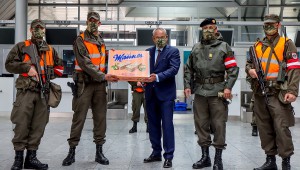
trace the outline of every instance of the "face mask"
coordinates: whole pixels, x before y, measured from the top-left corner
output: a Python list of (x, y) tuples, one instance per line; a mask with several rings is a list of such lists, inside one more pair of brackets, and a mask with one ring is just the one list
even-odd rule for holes
[(214, 29), (205, 29), (201, 32), (204, 32), (202, 33), (203, 35), (203, 39), (206, 40), (212, 40), (216, 39), (215, 32), (214, 34)]
[(166, 44), (167, 40), (166, 42), (166, 39), (162, 38), (159, 38), (156, 42), (156, 46), (160, 48), (163, 48)]
[(265, 34), (271, 36), (277, 33), (278, 31), (278, 29), (273, 25), (265, 25), (263, 26)]
[(34, 38), (39, 39), (43, 39), (43, 38), (45, 35), (45, 29), (37, 28), (33, 28), (33, 29), (32, 33)]
[(93, 33), (98, 31), (98, 24), (94, 22), (88, 22), (87, 27), (87, 29), (88, 31)]

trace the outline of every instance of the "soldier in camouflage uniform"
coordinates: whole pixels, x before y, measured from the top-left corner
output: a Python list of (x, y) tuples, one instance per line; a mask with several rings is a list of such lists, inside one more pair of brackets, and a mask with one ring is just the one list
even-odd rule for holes
[[(237, 66), (233, 52), (228, 44), (224, 42), (222, 36), (217, 30), (216, 20), (212, 18), (206, 18), (200, 25), (202, 28), (203, 35), (201, 40), (202, 41), (194, 45), (188, 60), (185, 66), (184, 81), (184, 90), (186, 97), (190, 97), (191, 93), (191, 79), (195, 74), (194, 87), (195, 98), (193, 106), (196, 131), (199, 139), (197, 143), (201, 146), (202, 152), (202, 158), (197, 162), (193, 164), (193, 169), (199, 169), (211, 166), (211, 162), (209, 154), (209, 146), (212, 145), (216, 148), (215, 157), (213, 169), (223, 170), (222, 155), (222, 151), (226, 145), (225, 141), (226, 133), (226, 124), (228, 117), (228, 104), (226, 100), (232, 98), (231, 90), (233, 87), (238, 76), (239, 69)], [(212, 143), (210, 133), (210, 127), (211, 123), (214, 131), (214, 138)], [(219, 92), (223, 92), (223, 97), (218, 97)], [(225, 77), (226, 72), (227, 73), (226, 80)]]
[(278, 30), (281, 26), (279, 16), (274, 14), (269, 14), (264, 17), (264, 26), (263, 26), (266, 37), (261, 41), (256, 42), (254, 46), (257, 57), (261, 62), (262, 68), (264, 75), (263, 79), (266, 86), (265, 91), (268, 97), (268, 104), (261, 90), (257, 80), (257, 74), (251, 59), (248, 60), (246, 64), (246, 73), (253, 78), (254, 107), (254, 112), (256, 116), (257, 124), (261, 141), (261, 146), (266, 155), (266, 162), (260, 167), (254, 169), (256, 170), (277, 169), (276, 158), (277, 153), (282, 159), (282, 169), (287, 170), (291, 169), (290, 162), (290, 158), (294, 153), (292, 137), (289, 127), (293, 126), (295, 122), (291, 102), (295, 101), (298, 94), (300, 74), (300, 64), (295, 44), (290, 39), (282, 37), (278, 34)]
[(73, 45), (73, 49), (75, 54), (75, 70), (73, 76), (74, 81), (77, 87), (77, 92), (73, 98), (72, 108), (74, 112), (71, 129), (70, 136), (68, 140), (69, 146), (70, 146), (68, 155), (63, 161), (62, 166), (68, 166), (75, 162), (75, 149), (79, 142), (89, 107), (91, 106), (93, 117), (94, 129), (93, 127), (94, 141), (96, 145), (96, 154), (95, 161), (104, 165), (109, 165), (109, 160), (104, 156), (102, 147), (105, 142), (106, 122), (107, 105), (106, 86), (106, 82), (109, 81), (115, 82), (119, 79), (115, 75), (105, 74), (106, 48), (103, 40), (99, 33), (98, 28), (101, 24), (99, 14), (95, 12), (89, 12), (87, 16), (87, 29), (77, 37)]
[[(36, 19), (31, 22), (30, 31), (32, 34), (31, 39), (27, 40), (24, 42), (20, 42), (12, 48), (7, 57), (5, 65), (7, 71), (16, 74), (20, 74), (16, 81), (16, 85), (15, 86), (17, 90), (16, 98), (11, 115), (11, 122), (15, 125), (14, 132), (14, 137), (12, 140), (15, 152), (15, 160), (11, 170), (18, 170), (23, 168), (23, 158), (24, 150), (27, 149), (27, 152), (24, 164), (24, 169), (48, 169), (48, 164), (44, 164), (39, 161), (36, 156), (36, 151), (37, 151), (47, 123), (49, 119), (49, 107), (47, 101), (49, 89), (46, 89), (45, 93), (41, 96), (41, 86), (39, 82), (45, 85), (49, 83), (51, 78), (52, 79), (57, 76), (61, 76), (63, 71), (63, 64), (55, 49), (50, 46), (43, 40), (45, 33), (45, 23), (38, 19)], [(39, 57), (37, 67), (41, 67), (42, 73), (38, 73), (36, 67), (32, 65), (31, 56), (26, 53), (25, 55), (24, 50), (31, 45), (35, 45)], [(40, 74), (43, 80), (39, 79), (39, 74)], [(45, 58), (47, 62), (43, 63)]]
[(145, 97), (144, 90), (143, 86), (141, 82), (129, 82), (130, 86), (131, 84), (132, 96), (132, 108), (133, 114), (131, 119), (133, 122), (133, 126), (129, 131), (129, 133), (133, 133), (137, 132), (137, 123), (139, 122), (140, 118), (140, 110), (142, 105), (143, 105), (144, 111), (144, 120), (146, 124), (146, 132), (148, 132), (148, 122), (145, 104)]

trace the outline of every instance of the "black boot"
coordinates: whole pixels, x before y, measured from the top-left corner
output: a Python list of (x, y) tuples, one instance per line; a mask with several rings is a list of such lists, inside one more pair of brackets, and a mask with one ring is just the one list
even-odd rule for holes
[(276, 159), (275, 155), (267, 155), (266, 160), (266, 161), (261, 167), (255, 168), (253, 169), (256, 170), (277, 170)]
[(133, 122), (133, 126), (129, 131), (129, 133), (133, 133), (137, 132), (137, 122)]
[(252, 136), (258, 136), (258, 134), (257, 125), (252, 124)]
[(223, 170), (222, 155), (222, 151), (224, 150), (216, 148), (215, 154), (215, 158), (213, 168), (213, 170)]
[(15, 151), (15, 160), (11, 168), (11, 170), (21, 170), (23, 167), (24, 156), (22, 155), (24, 155), (24, 151)]
[(283, 158), (282, 161), (282, 170), (291, 170), (290, 159), (290, 157), (286, 157), (288, 158)]
[(202, 152), (202, 156), (200, 160), (193, 164), (193, 169), (200, 169), (206, 167), (210, 167), (211, 165), (211, 160), (209, 154), (209, 147), (201, 147)]
[(44, 164), (39, 161), (36, 156), (36, 150), (27, 150), (27, 152), (24, 165), (24, 169), (32, 169), (47, 170), (48, 168), (48, 164)]
[(99, 163), (104, 165), (108, 165), (109, 164), (109, 160), (104, 156), (102, 148), (102, 145), (98, 144), (96, 146), (96, 152), (95, 161)]
[(62, 165), (64, 166), (68, 166), (75, 162), (75, 151), (76, 147), (70, 147), (69, 150), (69, 152), (66, 158), (63, 160)]

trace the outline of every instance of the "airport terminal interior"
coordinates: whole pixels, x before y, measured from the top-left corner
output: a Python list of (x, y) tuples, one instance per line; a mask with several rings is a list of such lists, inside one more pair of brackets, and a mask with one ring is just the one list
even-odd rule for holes
[[(132, 94), (130, 85), (126, 80), (107, 84), (107, 101), (108, 99), (106, 142), (103, 146), (103, 152), (110, 161), (110, 165), (102, 165), (95, 162), (95, 145), (93, 141), (93, 120), (90, 108), (87, 116), (80, 142), (76, 150), (76, 162), (69, 166), (62, 166), (62, 160), (66, 157), (69, 148), (67, 140), (70, 134), (73, 113), (72, 108), (72, 92), (67, 83), (73, 82), (72, 75), (75, 66), (74, 62), (75, 58), (72, 45), (78, 34), (86, 29), (86, 17), (88, 12), (93, 11), (100, 13), (101, 26), (98, 28), (108, 49), (142, 51), (154, 45), (152, 39), (152, 32), (154, 28), (161, 27), (166, 29), (168, 36), (168, 44), (179, 49), (181, 64), (176, 79), (176, 98), (175, 103), (184, 103), (183, 107), (175, 108), (174, 114), (175, 140), (175, 150), (172, 169), (181, 170), (187, 170), (192, 169), (192, 165), (201, 158), (201, 149), (197, 142), (198, 138), (195, 132), (193, 109), (193, 96), (187, 99), (184, 95), (184, 67), (194, 44), (198, 42), (203, 35), (199, 24), (206, 18), (215, 18), (220, 32), (233, 51), (237, 64), (240, 69), (238, 78), (232, 90), (233, 97), (229, 109), (229, 113), (226, 131), (226, 140), (227, 146), (223, 153), (223, 162), (225, 170), (250, 170), (261, 165), (265, 162), (265, 153), (261, 148), (259, 136), (252, 136), (252, 111), (249, 107), (251, 101), (252, 91), (246, 80), (245, 66), (249, 53), (249, 47), (253, 45), (258, 38), (262, 39), (265, 35), (263, 29), (264, 14), (277, 14), (281, 20), (280, 35), (284, 36), (286, 29), (286, 36), (294, 42), (300, 52), (300, 0), (174, 0), (45, 0), (0, 0), (0, 170), (10, 169), (14, 160), (14, 149), (11, 141), (14, 135), (13, 130), (14, 126), (10, 120), (11, 111), (16, 97), (15, 81), (18, 76), (8, 72), (5, 68), (6, 58), (13, 45), (31, 37), (29, 30), (31, 21), (35, 19), (40, 19), (46, 23), (46, 31), (45, 40), (56, 49), (64, 64), (63, 76), (52, 81), (62, 86), (62, 98), (59, 106), (50, 110), (50, 118), (48, 123), (38, 151), (38, 156), (41, 161), (47, 163), (50, 170), (107, 170), (122, 170), (163, 169), (163, 162), (143, 163), (144, 158), (148, 157), (152, 151), (148, 133), (146, 133), (146, 125), (143, 120), (145, 110), (141, 109), (141, 118), (137, 126), (137, 133), (128, 133), (132, 125)], [(294, 144), (294, 154), (291, 158), (292, 170), (300, 170), (300, 99), (298, 95), (296, 100), (293, 104), (296, 122), (294, 126), (290, 128)], [(214, 148), (210, 146), (210, 155), (213, 162), (215, 152)], [(277, 165), (281, 170), (281, 158), (277, 156)]]

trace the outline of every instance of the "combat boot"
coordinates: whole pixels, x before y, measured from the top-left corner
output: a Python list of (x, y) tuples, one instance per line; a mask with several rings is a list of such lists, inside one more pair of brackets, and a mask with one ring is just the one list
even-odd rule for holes
[(211, 165), (211, 161), (209, 153), (209, 147), (201, 147), (202, 152), (202, 156), (200, 160), (193, 164), (193, 169), (200, 169), (206, 167), (210, 167)]
[(129, 133), (133, 133), (137, 132), (137, 122), (133, 122), (133, 126), (129, 131)]
[(15, 160), (11, 168), (11, 170), (21, 170), (23, 167), (24, 151), (15, 151)]
[(102, 145), (98, 144), (96, 146), (96, 152), (95, 161), (103, 165), (107, 165), (109, 164), (109, 160), (104, 156), (102, 148)]
[(282, 170), (291, 170), (290, 159), (290, 157), (286, 157), (288, 158), (283, 158), (282, 161)]
[(64, 166), (68, 166), (75, 162), (75, 151), (76, 147), (70, 147), (69, 150), (67, 157), (63, 160), (62, 165)]
[(277, 170), (276, 158), (275, 155), (267, 155), (266, 160), (266, 161), (262, 166), (258, 168), (254, 168), (254, 170)]
[(27, 150), (27, 152), (24, 165), (24, 169), (30, 169), (47, 170), (48, 168), (48, 164), (44, 164), (39, 161), (36, 156), (36, 150)]
[(224, 150), (216, 148), (214, 161), (213, 170), (223, 170), (222, 155), (222, 151)]
[(258, 134), (257, 125), (253, 124), (252, 125), (252, 136), (258, 136)]

